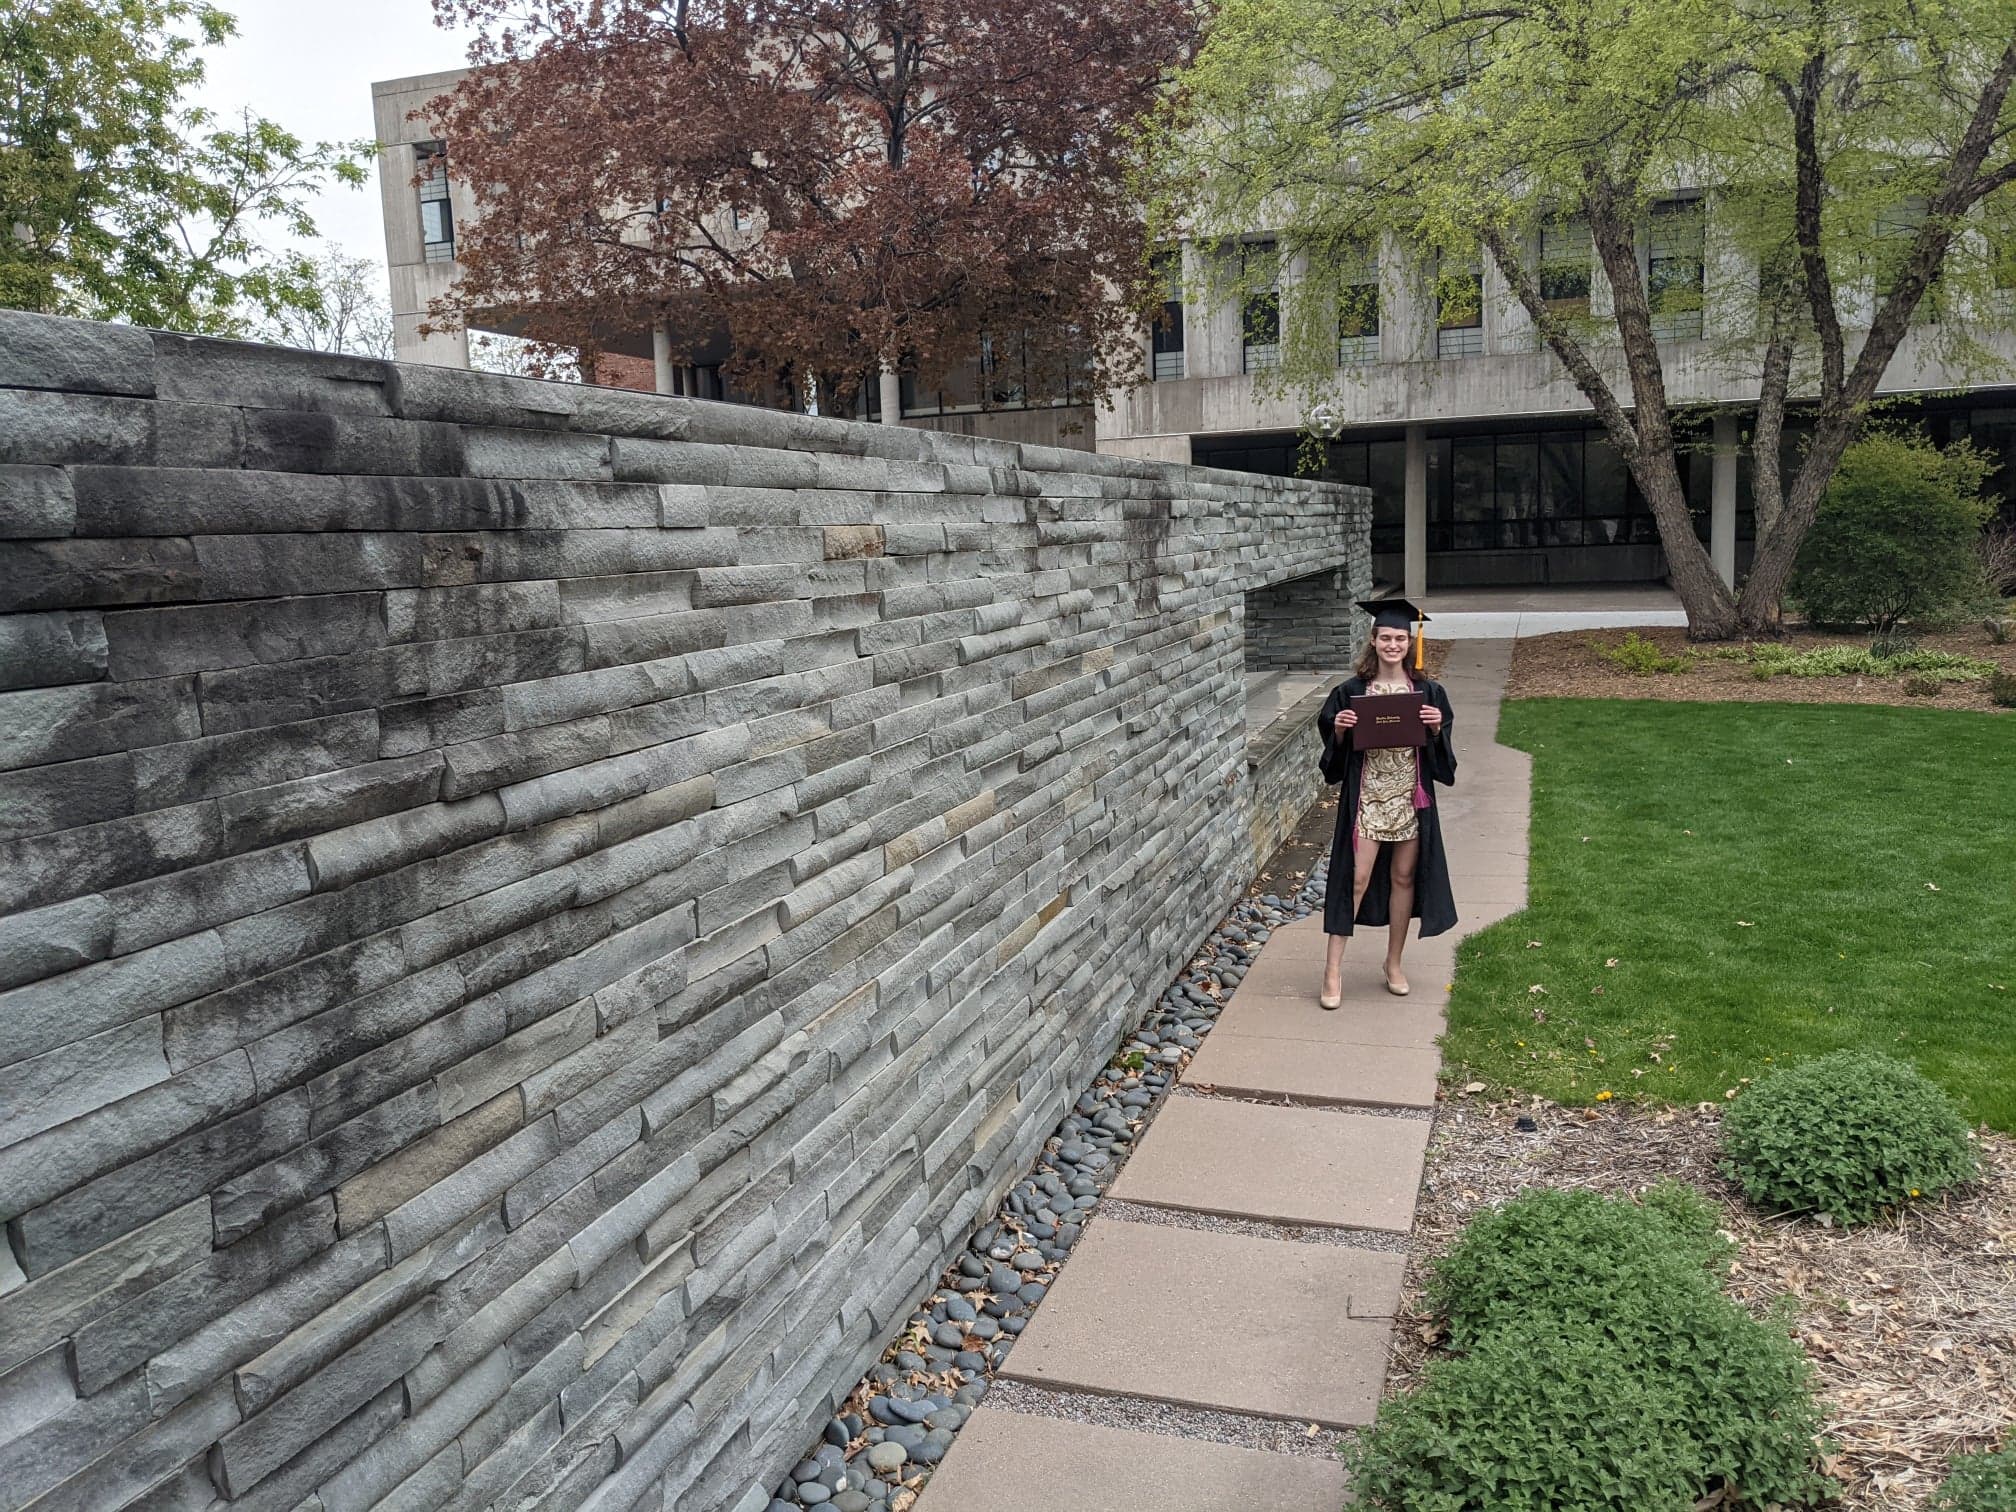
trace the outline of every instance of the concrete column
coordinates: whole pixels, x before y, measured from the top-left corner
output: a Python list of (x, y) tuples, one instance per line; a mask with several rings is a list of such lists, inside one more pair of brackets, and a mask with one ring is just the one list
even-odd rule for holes
[(880, 419), (883, 424), (897, 425), (901, 423), (901, 391), (900, 378), (894, 370), (885, 368), (879, 374), (879, 391)]
[(1407, 425), (1405, 432), (1404, 552), (1403, 596), (1418, 603), (1426, 598), (1427, 512), (1427, 451), (1424, 425)]
[(675, 393), (674, 368), (671, 357), (670, 335), (666, 322), (658, 321), (653, 324), (652, 335), (654, 378), (654, 388), (657, 393), (667, 395)]
[(1716, 414), (1713, 421), (1710, 552), (1714, 568), (1726, 586), (1734, 589), (1736, 574), (1736, 523), (1739, 433), (1738, 417), (1732, 414)]

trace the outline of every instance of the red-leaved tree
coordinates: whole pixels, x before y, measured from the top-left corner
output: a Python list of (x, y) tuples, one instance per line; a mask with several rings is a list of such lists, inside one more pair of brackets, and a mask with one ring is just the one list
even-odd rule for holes
[(1138, 362), (1138, 317), (1149, 299), (1140, 209), (1127, 198), (1123, 165), (1129, 129), (1193, 41), (1195, 14), (1186, 0), (434, 0), (439, 18), (479, 29), (472, 74), (433, 105), (455, 174), (474, 189), (481, 217), (456, 238), (462, 276), (434, 319), (469, 324), (507, 313), (529, 338), (596, 351), (663, 320), (683, 362), (714, 332), (729, 335), (728, 379), (751, 393), (816, 377), (840, 401), (887, 369), (938, 382), (989, 345), (1002, 369), (1037, 393), (1054, 392), (1068, 369), (1098, 393), (1123, 385)]

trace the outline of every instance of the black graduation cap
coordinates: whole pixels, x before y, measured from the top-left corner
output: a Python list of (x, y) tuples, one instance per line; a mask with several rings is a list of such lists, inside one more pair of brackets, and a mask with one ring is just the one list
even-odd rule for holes
[(1374, 629), (1384, 628), (1408, 630), (1412, 634), (1414, 641), (1414, 665), (1418, 670), (1423, 664), (1423, 635), (1419, 627), (1429, 619), (1417, 606), (1402, 598), (1388, 598), (1379, 600), (1357, 601), (1357, 606), (1372, 617)]
[(1358, 601), (1356, 606), (1372, 616), (1374, 628), (1397, 628), (1413, 631), (1419, 623), (1427, 623), (1428, 617), (1417, 606), (1402, 598)]

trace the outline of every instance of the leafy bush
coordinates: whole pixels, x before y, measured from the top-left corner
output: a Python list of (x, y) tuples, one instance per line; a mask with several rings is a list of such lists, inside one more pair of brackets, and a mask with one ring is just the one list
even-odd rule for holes
[(2016, 707), (2016, 674), (1998, 671), (1990, 679), (1990, 698), (1999, 707)]
[(1685, 653), (1669, 655), (1661, 651), (1657, 644), (1633, 631), (1628, 631), (1620, 643), (1595, 646), (1596, 654), (1605, 661), (1623, 670), (1638, 675), (1686, 673), (1692, 666), (1693, 658)]
[(1718, 1290), (1730, 1246), (1717, 1230), (1715, 1210), (1700, 1194), (1675, 1183), (1655, 1188), (1638, 1204), (1585, 1192), (1533, 1191), (1475, 1220), (1433, 1271), (1428, 1290), (1461, 1354), (1431, 1363), (1414, 1393), (1383, 1403), (1377, 1424), (1349, 1451), (1354, 1490), (1361, 1505), (1401, 1512), (1554, 1512), (1558, 1509), (1682, 1509), (1727, 1486), (1729, 1507), (1802, 1506), (1824, 1495), (1828, 1484), (1812, 1467), (1821, 1415), (1813, 1399), (1811, 1370), (1782, 1321), (1759, 1322)]
[(1915, 652), (1919, 649), (1916, 637), (1902, 629), (1890, 629), (1880, 633), (1873, 638), (1869, 649), (1873, 658), (1888, 659), (1904, 656)]
[(1867, 1221), (1905, 1202), (1970, 1181), (1978, 1173), (1978, 1159), (1963, 1116), (1947, 1094), (1907, 1064), (1877, 1053), (1849, 1050), (1820, 1057), (1763, 1079), (1729, 1109), (1722, 1126), (1723, 1170), (1752, 1200), (1776, 1212), (1821, 1212), (1844, 1224)]
[(1918, 432), (1873, 433), (1847, 449), (1801, 549), (1788, 591), (1815, 624), (1866, 624), (1882, 631), (1979, 596), (1983, 580), (1977, 540), (1993, 506), (1981, 496), (1990, 468), (1987, 456), (1963, 444), (1943, 450)]
[(1928, 1503), (1929, 1512), (2016, 1512), (2016, 1445), (1994, 1452), (1983, 1452), (1956, 1456), (1952, 1461), (1948, 1478)]
[(1918, 697), (1937, 696), (1946, 684), (1936, 675), (1921, 672), (1907, 675), (1902, 682), (1903, 691), (1909, 696)]
[(1445, 1321), (1452, 1348), (1468, 1348), (1502, 1322), (1557, 1302), (1574, 1310), (1601, 1310), (1604, 1298), (1626, 1290), (1645, 1292), (1666, 1290), (1725, 1268), (1731, 1246), (1720, 1236), (1715, 1209), (1698, 1191), (1670, 1181), (1648, 1191), (1641, 1206), (1583, 1191), (1537, 1189), (1473, 1219), (1457, 1242), (1435, 1264), (1425, 1291), (1430, 1308)]
[(1912, 650), (1879, 657), (1873, 650), (1850, 646), (1820, 646), (1802, 652), (1783, 644), (1756, 644), (1719, 651), (1720, 658), (1748, 660), (1759, 676), (1827, 677), (1856, 676), (1884, 678), (1909, 673), (1926, 673), (1948, 682), (1976, 681), (1990, 677), (1997, 668), (1994, 662), (1957, 653), (1934, 650)]

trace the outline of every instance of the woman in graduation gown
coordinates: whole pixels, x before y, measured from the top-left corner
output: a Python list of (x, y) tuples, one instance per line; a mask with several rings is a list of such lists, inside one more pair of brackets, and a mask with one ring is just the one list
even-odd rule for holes
[[(1443, 686), (1408, 665), (1410, 649), (1419, 652), (1411, 628), (1426, 617), (1403, 599), (1360, 603), (1374, 617), (1371, 635), (1353, 676), (1332, 690), (1316, 721), (1323, 741), (1321, 771), (1327, 783), (1342, 784), (1323, 909), (1328, 948), (1319, 1004), (1328, 1010), (1341, 1007), (1341, 970), (1345, 943), (1356, 925), (1390, 925), (1383, 972), (1389, 992), (1404, 996), (1410, 989), (1400, 966), (1411, 919), (1420, 918), (1422, 938), (1442, 933), (1457, 923), (1435, 797), (1435, 785), (1453, 785), (1456, 763), (1452, 742), (1453, 712)], [(1351, 698), (1365, 693), (1415, 691), (1426, 697), (1421, 716), (1428, 737), (1422, 747), (1353, 750)]]

